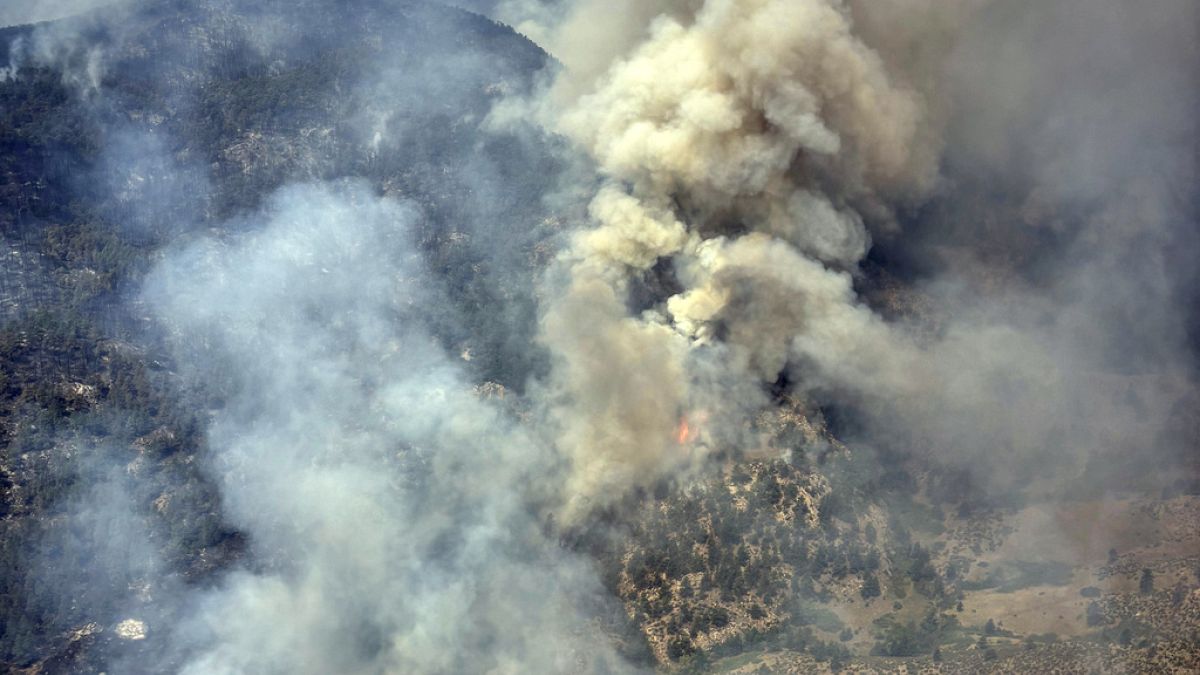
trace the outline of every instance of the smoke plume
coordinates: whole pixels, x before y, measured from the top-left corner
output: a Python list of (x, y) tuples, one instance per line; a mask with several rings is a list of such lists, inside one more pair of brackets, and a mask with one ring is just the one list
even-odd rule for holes
[[(587, 150), (608, 182), (590, 204), (594, 227), (579, 234), (563, 258), (567, 286), (545, 309), (542, 339), (563, 366), (552, 375), (561, 399), (554, 418), (567, 420), (558, 444), (569, 451), (578, 472), (574, 493), (611, 493), (595, 471), (652, 479), (679, 464), (680, 451), (670, 433), (675, 420), (721, 392), (697, 392), (695, 354), (720, 349), (724, 375), (707, 381), (770, 384), (792, 363), (806, 360), (819, 376), (843, 381), (852, 370), (864, 380), (904, 368), (899, 354), (877, 355), (873, 347), (902, 353), (907, 345), (857, 299), (849, 273), (870, 248), (871, 229), (890, 227), (885, 198), (925, 193), (937, 175), (927, 109), (921, 93), (888, 72), (880, 56), (853, 33), (853, 19), (842, 5), (825, 2), (710, 2), (663, 4), (641, 3), (632, 17), (618, 12), (616, 22), (636, 21), (636, 28), (599, 24), (596, 34), (615, 33), (623, 37), (601, 49), (569, 39), (580, 25), (597, 26), (599, 7), (582, 2), (559, 28), (563, 44), (578, 44), (582, 53), (559, 53), (567, 67), (537, 106), (546, 123)], [(625, 311), (630, 285), (662, 261), (682, 290), (636, 317)], [(589, 61), (612, 51), (602, 68)]]
[[(928, 455), (955, 469), (976, 465), (981, 482), (1008, 490), (1043, 469), (1064, 480), (1085, 463), (1165, 427), (1168, 412), (1194, 389), (1178, 302), (1189, 281), (1174, 273), (1155, 281), (1140, 257), (1130, 262), (1126, 242), (1135, 235), (1144, 254), (1163, 256), (1173, 243), (1194, 251), (1195, 242), (1180, 225), (1195, 216), (1176, 196), (1189, 189), (1153, 186), (1121, 166), (1130, 157), (1138, 174), (1163, 176), (1169, 185), (1195, 172), (1194, 81), (1187, 64), (1194, 53), (1195, 8), (1170, 3), (1120, 24), (1092, 6), (1058, 10), (973, 3), (757, 1), (639, 3), (628, 12), (609, 12), (607, 3), (576, 2), (568, 10), (525, 14), (566, 67), (529, 112), (588, 152), (607, 182), (590, 204), (592, 227), (577, 235), (561, 260), (566, 280), (544, 310), (542, 340), (563, 366), (550, 376), (560, 394), (553, 418), (565, 420), (558, 444), (574, 456), (576, 490), (612, 494), (596, 471), (648, 481), (678, 470), (682, 460), (666, 429), (705, 398), (730, 400), (698, 383), (699, 354), (718, 352), (721, 375), (703, 380), (760, 389), (782, 377), (816, 401), (853, 407), (858, 417), (857, 441)], [(986, 209), (1011, 209), (1008, 195), (985, 203), (965, 181), (986, 171), (1032, 180), (1024, 211), (1089, 223), (1036, 250), (1040, 279), (1021, 261), (977, 261), (988, 249), (1021, 247), (1025, 233), (994, 230), (983, 238), (969, 234)], [(890, 320), (859, 291), (871, 285), (859, 267), (875, 244), (890, 255), (949, 261), (916, 284), (938, 310), (925, 326)], [(1114, 74), (1094, 75), (1088, 54), (1130, 83), (1131, 96), (1083, 137), (1055, 126), (1095, 116), (1097, 88)], [(1142, 356), (1144, 410), (1112, 406), (1113, 390), (1096, 384), (1127, 368), (1129, 347)], [(622, 311), (638, 284), (665, 273), (679, 289), (636, 313)], [(1016, 63), (992, 54), (997, 39), (1042, 40)], [(1177, 453), (1187, 440), (1159, 435), (1154, 453)], [(1017, 118), (1002, 118), (1006, 96), (1023, 96)], [(930, 222), (941, 222), (962, 239), (937, 241)], [(1140, 336), (1131, 336), (1117, 316), (1136, 311)], [(1130, 54), (1097, 53), (1096, 44), (1133, 44)], [(997, 160), (979, 153), (1020, 148), (1028, 155)], [(941, 212), (909, 226), (913, 206)], [(1075, 28), (1051, 38), (1051, 27), (1068, 21)], [(1152, 140), (1138, 149), (1122, 145), (1142, 136)], [(1039, 91), (1066, 82), (1064, 94)]]
[(200, 242), (175, 255), (151, 278), (152, 302), (176, 330), (181, 362), (197, 367), (196, 378), (237, 372), (228, 406), (216, 415), (209, 437), (220, 450), (218, 467), (227, 517), (251, 537), (263, 570), (232, 575), (198, 602), (198, 615), (178, 629), (180, 645), (203, 645), (181, 670), (185, 673), (303, 672), (561, 672), (617, 660), (602, 641), (590, 640), (589, 621), (604, 602), (586, 563), (556, 548), (542, 533), (534, 511), (556, 463), (548, 448), (527, 433), (499, 400), (477, 390), (423, 329), (430, 296), (408, 226), (415, 216), (406, 205), (376, 197), (359, 185), (299, 187), (281, 192), (264, 211), (264, 226), (238, 242)]
[[(615, 613), (589, 560), (557, 538), (642, 486), (698, 475), (721, 457), (762, 445), (751, 422), (785, 393), (839, 413), (841, 439), (897, 462), (920, 455), (988, 498), (1111, 487), (1096, 467), (1115, 457), (1119, 467), (1194, 462), (1194, 442), (1177, 418), (1195, 400), (1196, 108), (1196, 6), (1190, 0), (1029, 2), (902, 0), (584, 0), (556, 3), (511, 0), (486, 4), (557, 58), (532, 94), (467, 55), (419, 71), (401, 57), (377, 56), (333, 109), (351, 121), (337, 130), (302, 118), (279, 125), (310, 142), (311, 163), (271, 153), (285, 141), (246, 133), (213, 164), (241, 163), (239, 181), (286, 175), (264, 203), (231, 202), (216, 231), (191, 230), (159, 257), (138, 298), (167, 334), (179, 380), (221, 399), (207, 419), (211, 466), (228, 523), (251, 541), (248, 562), (210, 588), (177, 591), (185, 620), (172, 628), (164, 666), (185, 673), (596, 672), (633, 670), (604, 629)], [(134, 224), (175, 218), (159, 201), (209, 207), (200, 165), (171, 156), (169, 130), (137, 134), (97, 113), (107, 130), (102, 186), (116, 193), (142, 172), (161, 176), (123, 211)], [(323, 161), (348, 154), (367, 167), (405, 154), (438, 169), (450, 225), (425, 232), (412, 184), (347, 181)], [(513, 198), (509, 165), (482, 151), (465, 161), (422, 143), (433, 123), (474, 151), (488, 143), (454, 133), (477, 126), (506, 144), (495, 155), (553, 151), (559, 183)], [(79, 35), (47, 39), (48, 32), (20, 49), (37, 65), (57, 68), (82, 99), (105, 95), (104, 50)], [(246, 38), (261, 56), (306, 47), (267, 28)], [(431, 259), (429, 239), (464, 241), (460, 268)], [(565, 221), (514, 222), (547, 206)], [(461, 110), (484, 90), (490, 110)], [(1161, 480), (1144, 469), (1131, 482)]]

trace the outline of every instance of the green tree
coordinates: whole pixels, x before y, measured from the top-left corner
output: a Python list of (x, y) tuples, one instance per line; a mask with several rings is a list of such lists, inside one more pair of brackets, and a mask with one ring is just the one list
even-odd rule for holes
[(863, 599), (868, 600), (881, 596), (881, 591), (880, 584), (875, 574), (868, 574), (865, 579), (864, 584), (860, 592)]
[(1154, 588), (1154, 580), (1152, 571), (1148, 568), (1143, 568), (1139, 584), (1139, 589), (1140, 593), (1145, 595), (1153, 592)]
[(881, 641), (875, 646), (874, 651), (879, 654), (886, 656), (915, 656), (926, 652), (933, 647), (929, 636), (917, 630), (913, 621), (905, 624), (896, 623), (889, 628)]
[(1171, 598), (1171, 602), (1174, 607), (1177, 607), (1181, 605), (1187, 594), (1186, 588), (1182, 582), (1176, 584), (1172, 592)]

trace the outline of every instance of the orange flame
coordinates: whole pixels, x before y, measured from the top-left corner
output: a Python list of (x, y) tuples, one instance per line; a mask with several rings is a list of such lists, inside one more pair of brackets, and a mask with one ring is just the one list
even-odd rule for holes
[(682, 417), (680, 420), (676, 436), (678, 444), (683, 445), (689, 443), (692, 437), (690, 426), (686, 417)]
[(681, 414), (675, 434), (675, 439), (679, 445), (690, 445), (700, 440), (710, 416), (706, 410), (694, 410), (686, 414)]

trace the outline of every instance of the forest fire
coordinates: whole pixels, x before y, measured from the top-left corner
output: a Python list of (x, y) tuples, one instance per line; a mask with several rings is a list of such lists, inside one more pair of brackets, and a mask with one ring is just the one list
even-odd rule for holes
[(692, 431), (689, 423), (686, 417), (681, 417), (677, 430), (676, 437), (677, 443), (681, 445), (687, 444), (692, 438)]
[(708, 417), (702, 413), (690, 415), (681, 415), (676, 431), (675, 437), (678, 445), (688, 445), (696, 442), (699, 438), (701, 429), (700, 424)]

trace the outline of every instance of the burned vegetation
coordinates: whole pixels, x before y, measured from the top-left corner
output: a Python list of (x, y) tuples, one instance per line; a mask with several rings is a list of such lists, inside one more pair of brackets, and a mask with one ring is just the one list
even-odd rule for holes
[(1062, 5), (791, 0), (671, 3), (442, 3), (419, 0), (128, 0), (55, 22), (0, 28), (0, 670), (17, 673), (432, 673), (1189, 672), (1200, 669), (1200, 478), (1197, 474), (1196, 227), (1194, 46), (1181, 34), (1197, 10), (1173, 0), (1115, 26), (1120, 0)]

